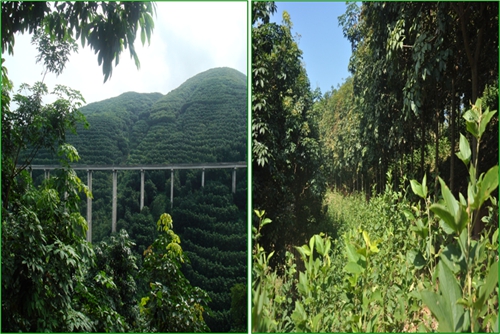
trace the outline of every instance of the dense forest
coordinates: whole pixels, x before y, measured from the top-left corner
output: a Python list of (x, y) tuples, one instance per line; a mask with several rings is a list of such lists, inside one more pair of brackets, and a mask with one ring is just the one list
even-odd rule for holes
[[(247, 172), (244, 168), (236, 170), (236, 192), (232, 191), (232, 170), (206, 170), (202, 187), (202, 170), (176, 170), (174, 174), (174, 200), (170, 203), (170, 171), (146, 171), (144, 208), (140, 208), (140, 172), (118, 171), (117, 232), (111, 232), (112, 192), (112, 172), (94, 170), (91, 191), (87, 185), (87, 171), (76, 171), (71, 168), (77, 164), (116, 166), (150, 164), (230, 162), (247, 161), (247, 87), (245, 75), (230, 68), (215, 68), (198, 74), (167, 94), (127, 92), (117, 97), (83, 106), (85, 100), (78, 91), (62, 86), (55, 87), (56, 102), (43, 104), (43, 96), (50, 93), (43, 80), (14, 93), (6, 66), (2, 67), (2, 331), (39, 331), (62, 332), (83, 331), (112, 332), (141, 331), (154, 332), (245, 331), (247, 320), (247, 228), (246, 224)], [(14, 33), (27, 31), (31, 33), (47, 72), (60, 73), (79, 39), (94, 49), (105, 80), (111, 76), (114, 62), (126, 44), (138, 67), (138, 59), (133, 47), (136, 33), (140, 32), (142, 43), (149, 40), (153, 26), (154, 4), (145, 2), (66, 3), (53, 7), (46, 3), (2, 3), (2, 22), (2, 49), (14, 53)], [(86, 213), (87, 197), (92, 197), (92, 243), (86, 242)], [(43, 171), (29, 169), (29, 165), (48, 164), (61, 166), (46, 178)], [(99, 43), (104, 38), (118, 43)]]
[(351, 76), (335, 88), (323, 93), (311, 89), (297, 38), (291, 34), (293, 18), (284, 10), (281, 24), (269, 20), (281, 3), (253, 2), (252, 7), (252, 187), (253, 205), (252, 331), (339, 332), (498, 331), (498, 21), (498, 3), (382, 2), (349, 3), (337, 22), (353, 48), (349, 64)]

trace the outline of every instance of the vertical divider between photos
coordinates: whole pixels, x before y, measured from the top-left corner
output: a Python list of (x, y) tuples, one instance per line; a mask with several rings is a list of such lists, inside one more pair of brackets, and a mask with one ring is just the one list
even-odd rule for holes
[(247, 328), (249, 334), (251, 330), (251, 304), (252, 298), (251, 294), (252, 288), (251, 284), (252, 280), (252, 240), (251, 236), (252, 216), (252, 139), (251, 134), (252, 112), (251, 99), (252, 95), (251, 86), (251, 76), (252, 72), (251, 61), (251, 30), (252, 32), (251, 25), (252, 21), (251, 17), (252, 9), (252, 0), (247, 0), (247, 118), (248, 122), (247, 133), (247, 218), (248, 222), (247, 229), (247, 240), (248, 244), (247, 249), (248, 253), (247, 257), (248, 261), (247, 275), (248, 277), (247, 282)]

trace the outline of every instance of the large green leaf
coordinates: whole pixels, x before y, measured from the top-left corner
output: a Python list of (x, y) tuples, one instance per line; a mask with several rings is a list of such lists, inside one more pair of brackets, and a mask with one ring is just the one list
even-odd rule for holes
[(307, 315), (305, 310), (301, 303), (297, 300), (295, 307), (295, 309), (291, 316), (291, 318), (298, 329), (303, 329), (307, 320)]
[(488, 273), (485, 279), (484, 285), (480, 286), (479, 290), (479, 294), (478, 298), (474, 304), (474, 308), (479, 311), (482, 308), (487, 306), (485, 302), (486, 299), (493, 291), (498, 285), (498, 260), (492, 264), (488, 270)]
[(307, 275), (303, 272), (299, 272), (299, 283), (297, 284), (297, 288), (300, 293), (305, 296), (308, 296), (310, 292), (309, 281), (308, 283)]
[(441, 219), (440, 218), (439, 224), (440, 226), (446, 234), (452, 234), (456, 231), (448, 225)]
[(461, 270), (465, 270), (466, 268), (465, 257), (464, 257), (460, 248), (455, 242), (446, 246), (440, 254), (440, 258), (453, 273), (456, 274)]
[(414, 180), (410, 180), (410, 184), (413, 192), (417, 195), (422, 198), (425, 198), (424, 192), (423, 191), (422, 186), (418, 181)]
[(410, 250), (407, 254), (407, 261), (412, 264), (417, 268), (415, 269), (420, 269), (424, 267), (426, 263), (425, 259), (423, 257), (421, 252), (416, 250)]
[(445, 225), (447, 225), (447, 228), (445, 228), (445, 232), (449, 233), (448, 229), (451, 229), (456, 232), (460, 233), (464, 229), (467, 224), (468, 220), (468, 216), (465, 208), (453, 195), (443, 180), (439, 177), (439, 181), (441, 185), (441, 190), (445, 205), (441, 204), (433, 204), (430, 206), (430, 210), (440, 217)]
[(353, 274), (359, 274), (363, 272), (364, 270), (364, 268), (358, 264), (353, 262), (348, 262), (344, 268), (344, 271)]
[(498, 186), (498, 175), (499, 169), (498, 164), (489, 169), (484, 176), (480, 182), (478, 182), (477, 200), (475, 202), (479, 208), (487, 199), (490, 195)]
[[(472, 134), (475, 138), (478, 138), (479, 134), (479, 130), (477, 122), (479, 121), (479, 112), (477, 108), (474, 108), (469, 110), (464, 113), (463, 117), (466, 121), (466, 127), (468, 132)], [(476, 102), (476, 106), (480, 102), (479, 98)]]
[[(449, 268), (440, 261), (437, 266), (439, 282), (439, 289), (442, 295), (443, 301), (441, 305), (443, 307), (447, 317), (448, 317), (448, 321), (451, 326), (451, 331), (457, 332), (462, 330), (462, 326), (464, 323), (464, 315), (465, 311), (462, 305), (456, 303), (458, 299), (462, 298), (462, 292), (458, 283), (455, 277)], [(448, 329), (441, 328), (441, 321), (439, 324), (440, 330), (448, 331)]]
[(361, 254), (357, 253), (355, 246), (351, 244), (346, 241), (346, 252), (348, 259), (349, 262), (352, 262), (357, 263), (360, 257), (360, 255)]
[(456, 214), (458, 210), (458, 202), (444, 181), (440, 178), (439, 177), (439, 181), (441, 185), (441, 191), (442, 195), (447, 207), (448, 207), (449, 211), (452, 215)]
[(465, 165), (468, 165), (469, 162), (471, 157), (471, 151), (469, 143), (466, 137), (462, 134), (460, 134), (460, 142), (459, 146), (460, 150), (456, 154), (459, 159), (464, 162)]
[(479, 126), (479, 137), (481, 137), (484, 132), (487, 125), (493, 116), (497, 111), (495, 110), (491, 111), (490, 112), (488, 108), (482, 115)]
[(297, 247), (296, 245), (295, 249), (300, 253), (301, 257), (305, 262), (310, 255), (311, 255), (311, 251), (308, 245), (304, 245), (300, 247)]
[(455, 223), (457, 227), (457, 231), (460, 233), (463, 229), (464, 230), (469, 220), (469, 217), (466, 210), (467, 210), (465, 206), (464, 206), (459, 202), (458, 201), (459, 206), (457, 211), (455, 215)]
[(434, 203), (436, 204), (431, 205), (429, 209), (439, 216), (443, 222), (447, 227), (448, 228), (454, 231), (457, 231), (457, 227), (455, 224), (455, 220), (453, 215), (448, 210), (448, 208), (443, 205)]
[(313, 236), (314, 238), (316, 250), (320, 255), (324, 255), (325, 253), (325, 244), (323, 240), (320, 235), (315, 235)]
[(422, 291), (420, 294), (424, 303), (429, 308), (433, 315), (437, 318), (439, 325), (438, 330), (441, 332), (453, 332), (453, 325), (448, 317), (446, 310), (442, 307), (441, 307), (444, 303), (442, 296), (432, 291)]
[(438, 330), (441, 332), (454, 332), (469, 328), (463, 328), (467, 323), (464, 307), (456, 302), (462, 297), (459, 285), (451, 270), (441, 261), (438, 264), (436, 268), (439, 281), (439, 287), (440, 295), (432, 291), (422, 291), (421, 294), (423, 302), (428, 306), (431, 311), (436, 317), (439, 323)]
[(314, 332), (319, 332), (320, 330), (323, 313), (319, 312), (312, 320), (311, 325), (311, 331)]

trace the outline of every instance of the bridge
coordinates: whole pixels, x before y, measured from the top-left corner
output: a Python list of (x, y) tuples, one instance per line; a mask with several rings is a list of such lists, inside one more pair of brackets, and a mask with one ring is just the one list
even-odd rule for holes
[[(113, 171), (112, 204), (112, 232), (116, 232), (117, 208), (117, 171), (122, 170), (126, 171), (135, 170), (139, 170), (141, 174), (140, 205), (141, 211), (144, 206), (144, 179), (145, 171), (150, 170), (171, 170), (170, 204), (172, 208), (173, 204), (174, 174), (174, 170), (191, 169), (202, 169), (202, 174), (201, 185), (204, 187), (206, 169), (232, 169), (232, 193), (236, 193), (236, 170), (239, 168), (247, 168), (247, 162), (221, 162), (219, 163), (201, 163), (179, 164), (138, 165), (117, 166), (101, 165), (70, 165), (73, 170), (87, 170), (87, 185), (90, 191), (92, 191), (92, 171)], [(87, 237), (87, 242), (92, 242), (92, 198), (87, 197), (87, 220), (88, 224)], [(31, 170), (44, 170), (44, 177), (49, 179), (51, 170), (60, 169), (61, 165), (32, 165), (27, 169)]]

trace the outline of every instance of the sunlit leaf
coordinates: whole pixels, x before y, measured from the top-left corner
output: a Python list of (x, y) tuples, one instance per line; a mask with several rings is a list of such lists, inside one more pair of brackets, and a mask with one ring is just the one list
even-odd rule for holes
[(468, 165), (469, 162), (471, 157), (471, 152), (469, 143), (467, 139), (464, 135), (460, 134), (460, 141), (459, 148), (460, 150), (456, 154), (459, 159), (464, 162), (465, 165)]
[(453, 215), (448, 210), (448, 208), (440, 204), (436, 204), (436, 203), (431, 205), (429, 209), (439, 216), (443, 222), (447, 227), (448, 228), (456, 232), (458, 229), (456, 225), (455, 224), (455, 220)]

